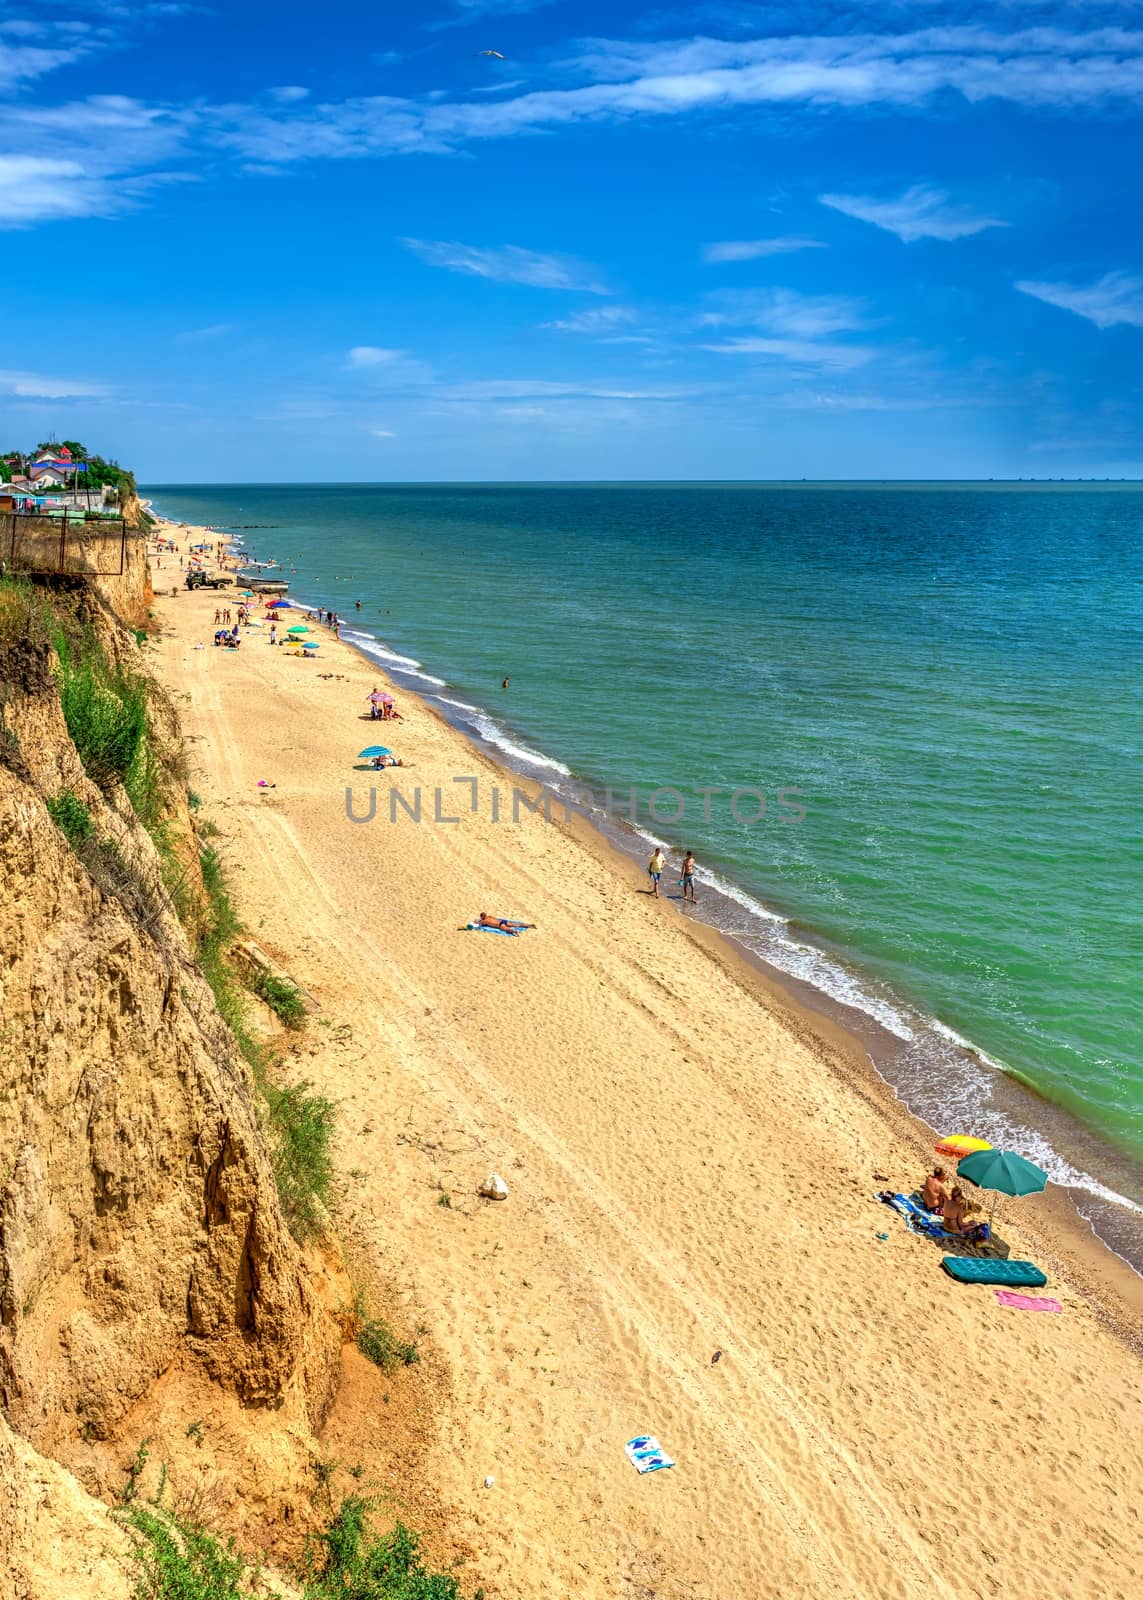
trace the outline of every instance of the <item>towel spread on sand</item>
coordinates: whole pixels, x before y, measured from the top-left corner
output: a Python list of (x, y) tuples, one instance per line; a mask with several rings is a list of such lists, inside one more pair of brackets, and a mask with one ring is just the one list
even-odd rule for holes
[(653, 1436), (636, 1436), (625, 1445), (625, 1452), (639, 1473), (644, 1474), (672, 1467), (677, 1463), (664, 1453), (658, 1440)]
[(501, 928), (477, 922), (470, 922), (460, 931), (482, 931), (510, 936), (517, 936), (518, 930), (511, 928)]
[(997, 1289), (995, 1292), (998, 1303), (1014, 1308), (1037, 1312), (1062, 1313), (1063, 1309), (1061, 1302), (1054, 1298), (1029, 1296), (1005, 1290)]

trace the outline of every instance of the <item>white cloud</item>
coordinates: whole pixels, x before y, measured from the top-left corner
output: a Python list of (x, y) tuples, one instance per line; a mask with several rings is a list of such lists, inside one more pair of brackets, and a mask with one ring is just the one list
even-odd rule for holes
[(0, 393), (15, 397), (40, 399), (105, 398), (111, 391), (104, 385), (91, 383), (87, 381), (53, 377), (22, 371), (0, 370)]
[(311, 93), (310, 89), (296, 85), (286, 85), (273, 88), (268, 91), (272, 98), (283, 104), (289, 104), (301, 102), (309, 98)]
[(702, 261), (712, 264), (747, 261), (814, 248), (826, 248), (822, 242), (811, 238), (798, 236), (781, 236), (749, 241), (726, 241), (707, 244), (702, 251)]
[(1063, 283), (1027, 280), (1018, 281), (1015, 286), (1021, 292), (1092, 321), (1100, 330), (1119, 325), (1143, 327), (1143, 276), (1125, 271), (1111, 271), (1086, 288)]
[(405, 352), (398, 349), (368, 346), (358, 346), (349, 350), (345, 364), (352, 369), (372, 368), (392, 365), (404, 358)]
[(876, 353), (868, 347), (807, 339), (742, 337), (700, 346), (706, 350), (719, 354), (762, 356), (810, 367), (847, 369), (866, 364)]
[(719, 309), (704, 314), (700, 319), (701, 326), (753, 326), (771, 334), (799, 339), (814, 339), (829, 335), (860, 330), (869, 326), (864, 302), (847, 296), (828, 295), (814, 296), (783, 288), (755, 291), (730, 291), (711, 297)]
[[(24, 42), (10, 43), (0, 36), (0, 83), (11, 87), (22, 81), (32, 81), (73, 62), (101, 47), (104, 42), (96, 35), (73, 34), (68, 42), (66, 32), (43, 25), (30, 24), (24, 29), (14, 22), (0, 28), (11, 39)], [(52, 41), (47, 45), (33, 43), (37, 34)]]
[(247, 105), (204, 110), (212, 139), (252, 160), (282, 164), (305, 159), (454, 151), (475, 140), (499, 138), (582, 123), (701, 113), (730, 115), (742, 108), (768, 104), (817, 108), (916, 107), (950, 91), (973, 103), (991, 99), (1064, 111), (1143, 98), (1143, 33), (1113, 27), (1079, 32), (1056, 28), (998, 29), (971, 25), (922, 29), (899, 34), (873, 33), (724, 40), (704, 38), (644, 45), (606, 40), (568, 67), (593, 81), (573, 87), (546, 88), (498, 100), (426, 101), (390, 96), (361, 98), (272, 115)]
[(693, 386), (670, 386), (662, 388), (633, 388), (587, 380), (570, 382), (532, 379), (481, 380), (442, 387), (436, 394), (437, 399), (458, 402), (497, 400), (548, 400), (583, 399), (662, 402), (679, 400), (702, 392)]
[(433, 241), (406, 238), (401, 241), (429, 264), (464, 274), (492, 280), (548, 288), (575, 290), (599, 294), (609, 294), (609, 289), (595, 278), (596, 269), (574, 257), (542, 253), (510, 245), (497, 248), (474, 247), (455, 242)]
[(115, 197), (103, 179), (90, 176), (78, 161), (15, 155), (0, 155), (0, 228), (16, 228), (47, 220), (105, 214), (114, 207)]
[[(1010, 10), (999, 21), (890, 31), (783, 35), (723, 39), (703, 37), (652, 42), (596, 41), (578, 60), (549, 69), (566, 75), (557, 85), (509, 95), (418, 98), (384, 95), (330, 101), (264, 96), (260, 103), (153, 105), (117, 95), (52, 106), (37, 98), (0, 102), (0, 145), (7, 159), (58, 159), (76, 164), (69, 176), (42, 196), (7, 197), (9, 226), (60, 216), (111, 214), (140, 179), (177, 155), (202, 172), (220, 150), (254, 166), (280, 171), (302, 161), (457, 152), (476, 142), (596, 123), (700, 114), (728, 121), (753, 106), (802, 107), (817, 113), (864, 108), (917, 108), (953, 94), (972, 104), (990, 100), (1061, 113), (1143, 101), (1143, 32), (1122, 27), (1012, 26)], [(524, 251), (455, 248), (466, 255), (441, 265), (505, 281), (604, 291), (583, 265)], [(998, 219), (891, 215), (883, 208), (900, 204), (856, 196), (829, 197), (881, 209), (874, 221), (905, 236), (958, 237)], [(49, 70), (81, 46), (48, 50), (38, 58), (11, 55), (32, 49), (27, 38), (9, 35), (3, 45), (10, 69), (0, 82)], [(106, 17), (127, 17), (127, 7), (105, 8)]]
[(378, 428), (374, 428), (370, 430), (373, 437), (381, 439), (391, 439), (396, 437), (395, 432), (389, 430)]
[(877, 352), (867, 345), (840, 343), (835, 336), (868, 328), (864, 302), (845, 296), (809, 296), (790, 289), (778, 288), (772, 290), (728, 292), (713, 297), (718, 309), (704, 314), (698, 321), (701, 327), (749, 327), (759, 329), (761, 336), (737, 336), (701, 346), (705, 349), (719, 354), (759, 356), (817, 368), (851, 368), (867, 363)]
[(634, 308), (620, 305), (609, 305), (589, 309), (575, 313), (565, 318), (540, 324), (545, 328), (568, 333), (582, 333), (590, 335), (608, 335), (636, 320), (637, 314)]
[(970, 236), (989, 228), (1009, 226), (1002, 219), (977, 214), (951, 204), (947, 192), (923, 185), (914, 185), (897, 199), (883, 200), (865, 196), (838, 194), (821, 194), (821, 203), (854, 218), (891, 232), (908, 244), (924, 237), (950, 241)]

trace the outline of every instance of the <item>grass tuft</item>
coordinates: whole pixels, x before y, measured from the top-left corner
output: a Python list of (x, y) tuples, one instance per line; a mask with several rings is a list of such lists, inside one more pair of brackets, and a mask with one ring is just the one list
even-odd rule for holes
[(356, 1342), (360, 1351), (382, 1371), (389, 1372), (401, 1366), (410, 1366), (420, 1361), (419, 1351), (415, 1341), (401, 1341), (384, 1320), (365, 1318), (362, 1300), (359, 1296), (357, 1308), (360, 1324)]
[(282, 1089), (264, 1079), (260, 1086), (268, 1107), (268, 1123), (275, 1176), (281, 1205), (292, 1234), (300, 1242), (307, 1242), (321, 1234), (332, 1197), (334, 1169), (330, 1151), (337, 1110), (329, 1099), (311, 1092), (307, 1082)]
[(305, 1004), (301, 992), (296, 985), (265, 970), (259, 970), (251, 980), (252, 991), (269, 1006), (288, 1029), (297, 1031), (302, 1028), (306, 1015)]

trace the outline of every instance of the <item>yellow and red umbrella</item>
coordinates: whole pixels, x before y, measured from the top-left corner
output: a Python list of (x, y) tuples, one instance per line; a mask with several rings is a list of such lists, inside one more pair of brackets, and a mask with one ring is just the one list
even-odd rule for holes
[(952, 1159), (959, 1160), (973, 1153), (992, 1149), (990, 1142), (971, 1136), (955, 1134), (942, 1138), (935, 1146), (935, 1151)]

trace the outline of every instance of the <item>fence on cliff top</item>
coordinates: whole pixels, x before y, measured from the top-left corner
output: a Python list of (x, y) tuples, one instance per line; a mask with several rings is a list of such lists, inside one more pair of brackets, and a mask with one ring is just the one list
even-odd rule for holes
[(127, 539), (144, 537), (119, 518), (90, 521), (78, 516), (51, 517), (17, 512), (0, 512), (0, 573), (21, 574), (66, 574), (80, 576), (122, 576), (126, 569)]

